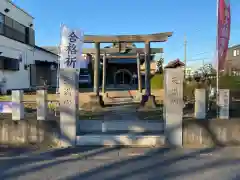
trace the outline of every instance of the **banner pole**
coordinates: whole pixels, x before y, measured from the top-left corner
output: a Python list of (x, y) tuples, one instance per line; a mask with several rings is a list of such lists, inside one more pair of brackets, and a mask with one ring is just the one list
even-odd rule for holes
[(217, 119), (219, 116), (219, 64), (218, 49), (218, 28), (219, 24), (218, 24), (219, 8), (219, 0), (216, 0), (217, 6), (217, 12), (216, 10), (217, 14), (216, 13), (217, 17), (216, 15), (217, 19), (217, 34), (216, 38), (217, 36), (216, 41), (216, 58), (217, 64), (216, 79), (216, 98), (217, 112), (216, 111), (217, 115)]

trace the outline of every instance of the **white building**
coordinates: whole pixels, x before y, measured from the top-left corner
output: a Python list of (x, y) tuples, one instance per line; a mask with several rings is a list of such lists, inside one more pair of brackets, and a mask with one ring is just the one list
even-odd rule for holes
[(42, 85), (43, 81), (42, 79), (46, 80), (48, 85), (55, 86), (56, 84), (56, 71), (58, 56), (51, 52), (39, 47), (35, 45), (35, 40), (34, 19), (33, 17), (15, 5), (9, 0), (0, 0), (0, 83), (1, 87), (4, 86), (6, 90), (15, 89), (26, 89)]
[(194, 76), (194, 72), (196, 72), (190, 67), (186, 67), (185, 72), (185, 74), (186, 78), (193, 77)]

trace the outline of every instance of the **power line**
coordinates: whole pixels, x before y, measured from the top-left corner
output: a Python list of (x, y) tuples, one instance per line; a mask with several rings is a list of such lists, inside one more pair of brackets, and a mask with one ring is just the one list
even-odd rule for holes
[[(185, 34), (184, 43), (184, 62), (185, 66), (183, 67), (186, 67), (187, 63), (187, 38)], [(185, 74), (185, 70), (186, 70), (185, 68), (184, 72)]]
[(190, 62), (202, 60), (211, 59), (211, 58), (204, 57), (206, 58), (203, 58), (191, 59), (186, 60)]

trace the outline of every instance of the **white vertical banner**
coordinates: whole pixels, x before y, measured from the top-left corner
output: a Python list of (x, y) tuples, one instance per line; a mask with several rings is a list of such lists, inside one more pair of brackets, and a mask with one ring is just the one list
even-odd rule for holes
[(60, 54), (60, 69), (64, 69), (69, 68), (73, 69), (80, 70), (81, 66), (82, 56), (82, 50), (84, 42), (84, 35), (82, 31), (78, 29), (71, 29), (66, 26), (67, 25), (62, 25), (61, 30), (61, 35)]

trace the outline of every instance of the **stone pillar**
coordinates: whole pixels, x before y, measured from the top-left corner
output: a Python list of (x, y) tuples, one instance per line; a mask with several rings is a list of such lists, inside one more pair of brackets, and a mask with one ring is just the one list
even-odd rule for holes
[(229, 119), (229, 105), (230, 93), (229, 89), (219, 89), (219, 119)]
[(194, 114), (196, 119), (205, 119), (206, 117), (206, 90), (204, 89), (195, 89), (195, 103)]
[(102, 75), (103, 75), (102, 79), (103, 77), (102, 82), (102, 94), (104, 95), (106, 92), (106, 88), (105, 90), (106, 86), (106, 54), (104, 54), (103, 59), (103, 72)]
[(12, 93), (12, 120), (20, 120), (24, 119), (24, 111), (23, 96), (23, 91), (21, 90), (13, 90)]
[(100, 72), (99, 74), (100, 62), (100, 44), (101, 43), (97, 42), (95, 44), (96, 55), (95, 53), (94, 68), (94, 92), (96, 96), (99, 96), (99, 76)]
[(138, 83), (138, 88), (139, 94), (142, 94), (142, 78), (141, 74), (140, 59), (140, 55), (138, 52), (137, 57), (137, 69)]
[(78, 117), (78, 113), (79, 107), (78, 108), (79, 101), (78, 94), (79, 96), (78, 76), (79, 78), (78, 72), (74, 69), (60, 69), (59, 85), (60, 99), (60, 122), (61, 136), (61, 140), (62, 146), (66, 147), (67, 146), (74, 146), (76, 143), (76, 129)]
[(151, 53), (150, 50), (150, 42), (145, 42), (145, 92), (146, 90), (145, 94), (148, 96), (152, 95), (151, 94), (150, 79), (150, 56), (151, 58), (150, 53)]
[(47, 113), (48, 109), (47, 106), (48, 108), (47, 99), (47, 90), (37, 90), (37, 95), (36, 99), (37, 103), (37, 120), (47, 120)]
[(141, 107), (143, 107), (147, 109), (152, 108), (156, 108), (156, 105), (155, 96), (153, 96), (151, 95), (151, 91), (150, 74), (150, 52), (150, 42), (145, 42), (145, 95), (142, 96), (141, 105)]
[(182, 126), (183, 114), (183, 88), (184, 74), (184, 70), (181, 68), (168, 68), (164, 70), (164, 109), (165, 131), (166, 143), (173, 146), (182, 146), (183, 142), (182, 140), (183, 134)]
[(100, 64), (100, 44), (101, 43), (97, 42), (95, 44), (96, 53), (94, 63), (94, 95), (91, 95), (90, 97), (90, 101), (86, 107), (86, 109), (88, 109), (94, 111), (101, 109), (104, 105), (104, 102), (102, 97), (99, 93), (99, 78), (100, 72), (99, 74)]

